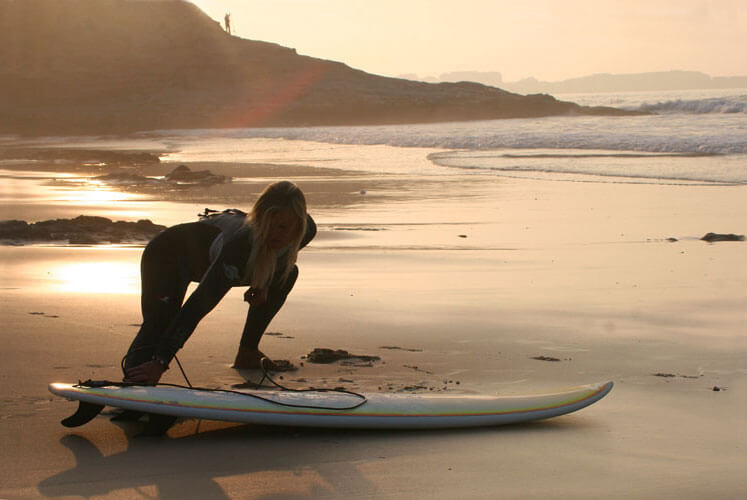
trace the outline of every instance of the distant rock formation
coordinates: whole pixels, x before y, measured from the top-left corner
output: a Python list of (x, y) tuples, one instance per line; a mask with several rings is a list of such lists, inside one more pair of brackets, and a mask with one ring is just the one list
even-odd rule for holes
[(604, 73), (557, 81), (541, 81), (531, 77), (511, 82), (504, 82), (500, 73), (494, 72), (466, 71), (441, 74), (436, 77), (427, 77), (421, 78), (416, 74), (402, 74), (402, 78), (436, 83), (441, 82), (469, 81), (502, 88), (502, 89), (523, 94), (547, 93), (551, 94), (574, 93), (594, 93), (640, 91), (654, 91), (747, 88), (747, 76), (713, 77), (701, 72), (672, 70), (673, 71), (620, 74), (612, 74)]
[(421, 78), (416, 74), (404, 74), (399, 77), (412, 80), (418, 80), (431, 83), (450, 82), (461, 82), (465, 81), (479, 83), (490, 86), (503, 88), (503, 81), (502, 74), (498, 72), (472, 71), (458, 71), (454, 72), (443, 73), (436, 77), (427, 77)]
[(7, 244), (22, 244), (32, 242), (66, 241), (70, 244), (91, 244), (137, 242), (147, 241), (166, 228), (165, 226), (154, 224), (149, 220), (140, 220), (136, 222), (114, 221), (104, 217), (88, 216), (82, 215), (72, 219), (59, 219), (36, 222), (30, 224), (24, 221), (16, 220), (0, 221), (0, 242)]
[(112, 134), (154, 129), (383, 124), (548, 116), (564, 114), (631, 114), (614, 108), (590, 108), (556, 100), (548, 95), (522, 96), (476, 83), (425, 83), (368, 74), (340, 63), (297, 55), (296, 50), (265, 42), (240, 39), (225, 32), (220, 26), (187, 0), (3, 0), (0, 4), (0, 89), (0, 134)]
[(504, 82), (501, 87), (514, 92), (525, 93), (588, 93), (611, 92), (681, 90), (738, 88), (747, 87), (747, 76), (721, 77), (712, 77), (704, 73), (692, 71), (667, 71), (656, 72), (625, 74), (597, 74), (559, 81), (542, 81), (532, 78), (523, 79), (516, 82)]

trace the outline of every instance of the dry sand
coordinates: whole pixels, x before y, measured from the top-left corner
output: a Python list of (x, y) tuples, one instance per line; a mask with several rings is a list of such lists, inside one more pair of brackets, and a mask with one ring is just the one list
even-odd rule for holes
[[(747, 402), (747, 273), (744, 243), (707, 244), (696, 239), (709, 231), (744, 233), (747, 221), (742, 188), (553, 182), (512, 179), (488, 183), (469, 177), (425, 182), (319, 171), (316, 177), (289, 175), (310, 193), (310, 208), (320, 227), (319, 237), (301, 254), (299, 282), (271, 327), (261, 346), (268, 355), (300, 362), (315, 347), (339, 348), (383, 358), (369, 367), (303, 364), (297, 372), (283, 374), (284, 384), (342, 386), (356, 390), (400, 390), (413, 385), (453, 392), (504, 394), (538, 391), (613, 379), (617, 385), (607, 398), (582, 412), (533, 424), (480, 429), (413, 432), (368, 432), (274, 428), (194, 420), (179, 423), (163, 438), (137, 438), (137, 425), (113, 425), (105, 416), (72, 431), (58, 424), (76, 405), (48, 394), (48, 382), (120, 377), (119, 360), (140, 323), (137, 267), (141, 248), (0, 247), (0, 311), (3, 343), (0, 498), (730, 498), (747, 496), (744, 476)], [(243, 383), (243, 376), (230, 367), (246, 313), (240, 290), (233, 290), (201, 324), (179, 356), (194, 384), (224, 386)], [(154, 222), (167, 224), (190, 218), (203, 199), (173, 203), (151, 202)], [(181, 382), (178, 371), (172, 368), (164, 381)], [(534, 360), (536, 356), (555, 357), (557, 362)], [(257, 176), (257, 187), (274, 173)]]

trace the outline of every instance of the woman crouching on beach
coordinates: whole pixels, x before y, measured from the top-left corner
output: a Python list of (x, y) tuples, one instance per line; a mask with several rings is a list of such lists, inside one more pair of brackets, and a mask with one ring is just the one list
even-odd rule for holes
[[(141, 302), (143, 322), (124, 359), (125, 382), (156, 385), (177, 351), (182, 347), (204, 316), (215, 307), (232, 286), (250, 286), (243, 298), (250, 304), (234, 368), (258, 368), (264, 355), (258, 349), (259, 342), (268, 325), (284, 303), (298, 276), (296, 261), (298, 251), (309, 243), (316, 234), (316, 225), (306, 211), (305, 196), (296, 185), (286, 180), (269, 185), (258, 198), (250, 214), (232, 231), (223, 231), (215, 225), (200, 221), (172, 226), (156, 236), (145, 248), (141, 262), (142, 295)], [(188, 285), (193, 280), (200, 284), (182, 305)]]

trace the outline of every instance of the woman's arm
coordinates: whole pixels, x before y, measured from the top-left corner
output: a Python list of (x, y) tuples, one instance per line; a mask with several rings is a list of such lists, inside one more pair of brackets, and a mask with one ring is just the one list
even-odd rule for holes
[[(251, 349), (257, 349), (260, 340), (269, 324), (283, 305), (294, 285), (298, 276), (298, 268), (294, 264), (284, 282), (277, 275), (266, 291), (262, 289), (263, 297), (258, 297), (252, 293), (252, 288), (245, 295), (245, 299), (250, 305), (240, 343), (240, 348)], [(300, 248), (304, 247), (315, 237), (317, 230), (316, 225), (313, 219), (307, 215), (306, 232), (300, 244)], [(280, 270), (288, 265), (287, 258), (278, 263)]]

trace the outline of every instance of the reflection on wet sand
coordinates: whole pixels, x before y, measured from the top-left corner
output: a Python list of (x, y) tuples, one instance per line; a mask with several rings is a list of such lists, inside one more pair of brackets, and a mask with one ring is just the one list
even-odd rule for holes
[(4, 275), (3, 287), (32, 293), (75, 294), (138, 294), (140, 290), (139, 263), (142, 246), (106, 245), (72, 247), (68, 246), (51, 246), (33, 245), (31, 246), (0, 246), (0, 261)]
[(71, 293), (111, 293), (116, 294), (139, 293), (139, 273), (137, 262), (126, 263), (122, 262), (77, 262), (79, 263), (64, 264), (49, 270), (49, 274), (52, 278), (50, 285), (53, 290)]

